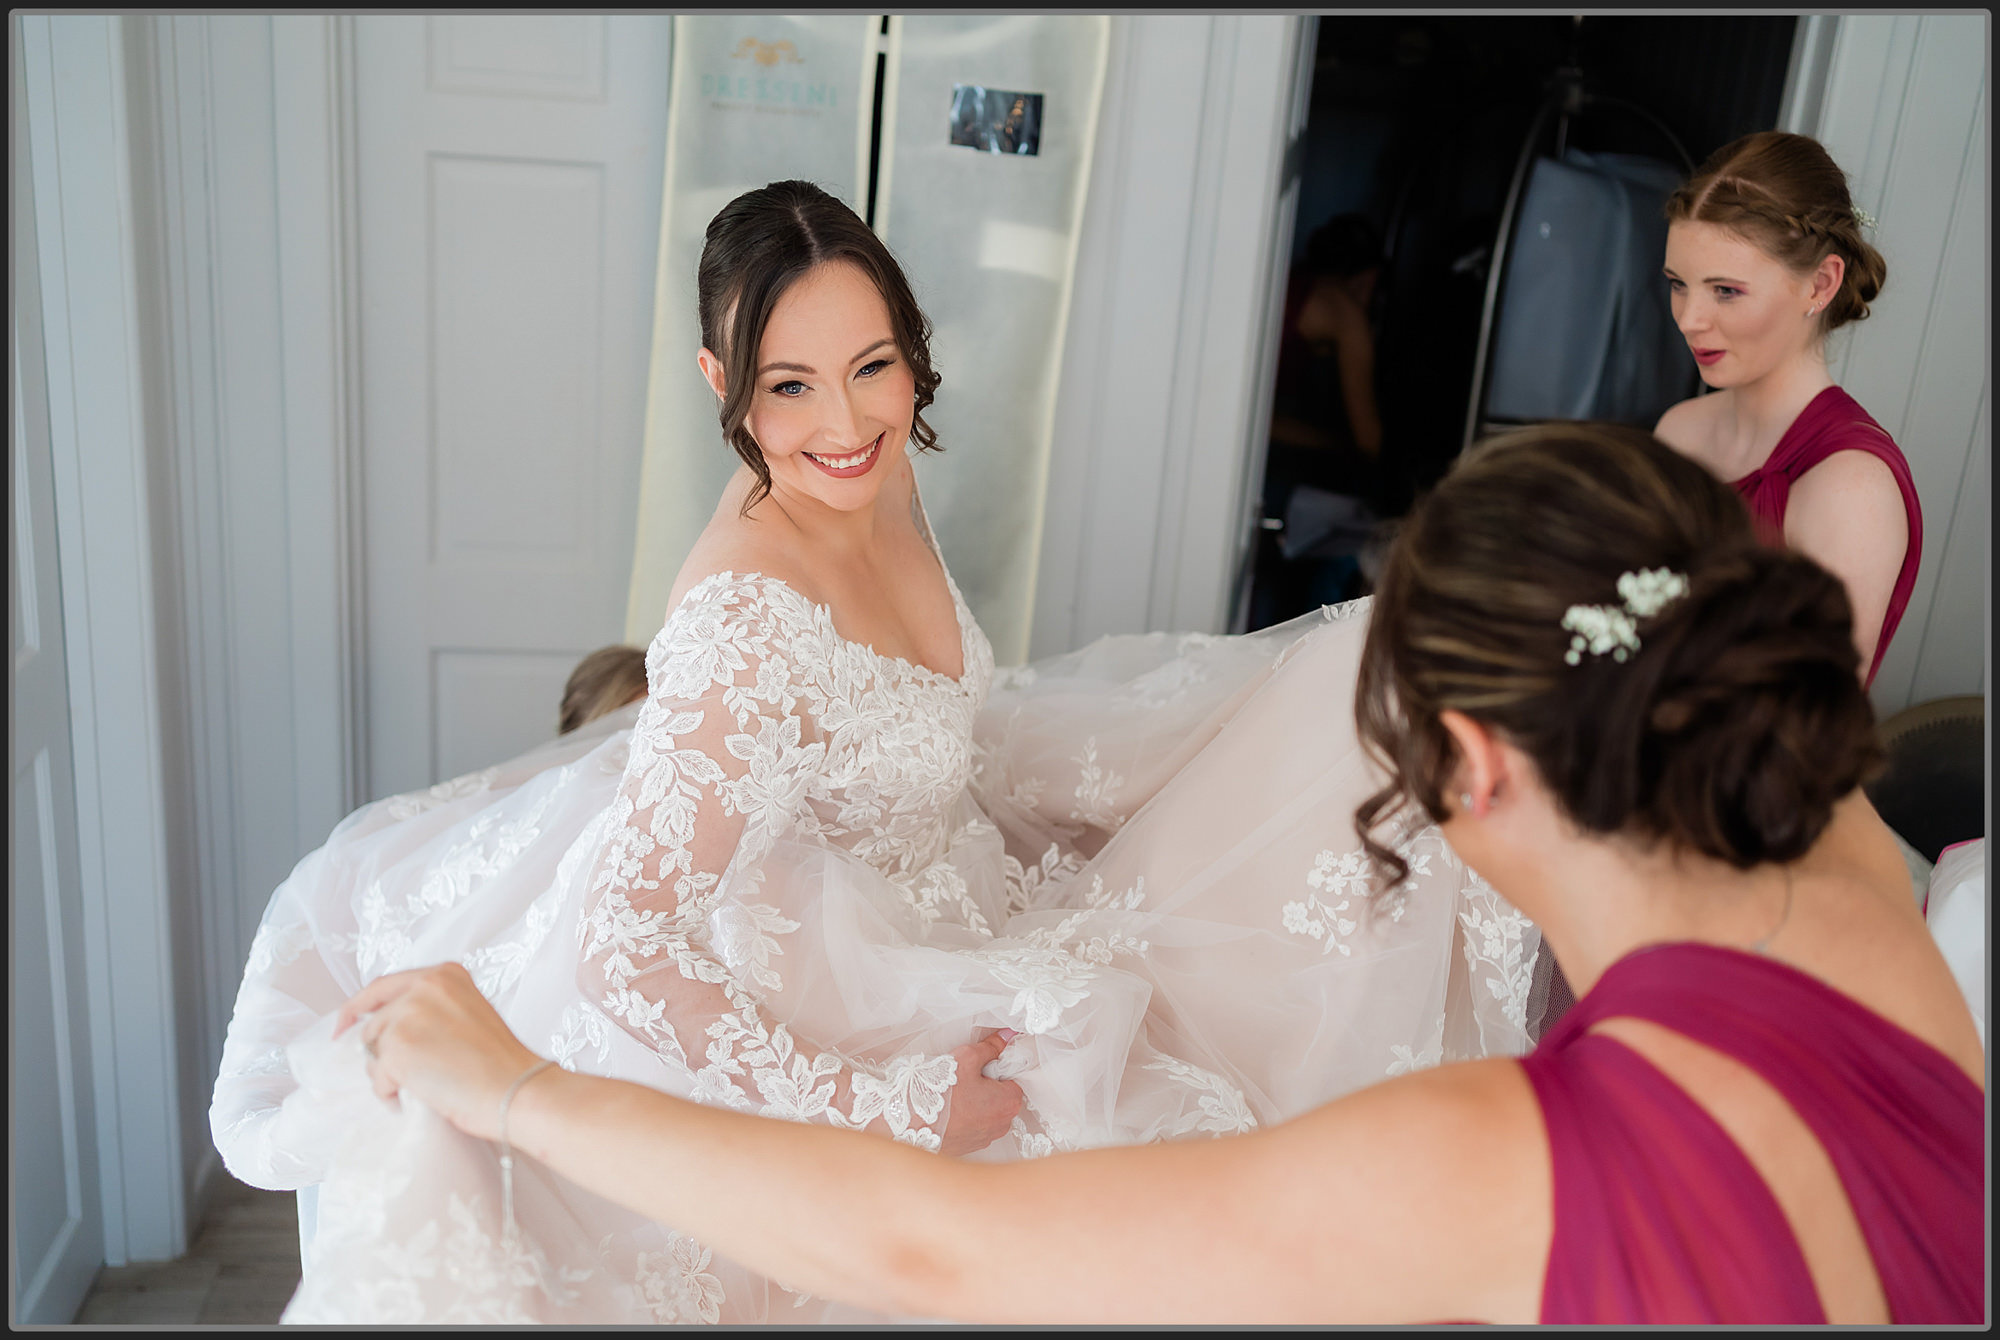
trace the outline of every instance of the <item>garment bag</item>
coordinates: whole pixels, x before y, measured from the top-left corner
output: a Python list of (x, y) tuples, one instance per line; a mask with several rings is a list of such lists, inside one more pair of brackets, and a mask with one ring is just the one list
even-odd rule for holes
[(737, 195), (777, 180), (808, 179), (850, 204), (859, 201), (867, 172), (876, 15), (716, 15), (675, 16), (672, 69), (648, 397), (625, 640), (645, 647), (662, 625), (675, 576), (740, 461), (720, 433), (715, 395), (697, 369), (696, 270), (710, 219)]
[[(928, 417), (946, 450), (920, 466), (925, 504), (951, 569), (1002, 665), (1022, 663), (1028, 650), (1064, 336), (1112, 22), (1102, 15), (936, 15), (893, 18), (875, 227), (909, 273), (918, 300), (935, 324), (931, 354), (944, 382)], [(1093, 444), (1072, 442), (1065, 450), (1090, 450)]]
[(1485, 416), (1489, 421), (1536, 422), (1551, 420), (1607, 419), (1650, 428), (1667, 408), (1697, 391), (1695, 367), (1673, 321), (1661, 269), (1666, 241), (1665, 200), (1681, 179), (1673, 166), (1641, 155), (1585, 152), (1571, 147), (1561, 158), (1538, 158), (1523, 197), (1502, 287)]
[(718, 430), (715, 397), (694, 366), (700, 339), (693, 314), (695, 270), (711, 216), (741, 192), (787, 177), (811, 180), (865, 214), (872, 196), (874, 228), (898, 258), (934, 328), (930, 350), (944, 387), (926, 416), (946, 450), (920, 466), (925, 505), (956, 578), (1003, 664), (1021, 662), (1027, 652), (1063, 335), (1109, 41), (1110, 19), (1088, 15), (924, 15), (882, 16), (713, 14), (677, 16), (644, 467), (625, 636), (643, 646), (661, 626), (673, 579), (738, 462)]

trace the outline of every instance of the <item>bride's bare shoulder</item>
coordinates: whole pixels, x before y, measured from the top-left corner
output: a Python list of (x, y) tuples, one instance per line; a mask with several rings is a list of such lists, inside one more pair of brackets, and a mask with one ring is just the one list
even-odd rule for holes
[(775, 578), (813, 598), (810, 564), (801, 560), (797, 538), (780, 510), (766, 498), (746, 514), (741, 507), (747, 490), (734, 480), (695, 542), (674, 581), (663, 617), (680, 607), (691, 591), (708, 579), (724, 573)]

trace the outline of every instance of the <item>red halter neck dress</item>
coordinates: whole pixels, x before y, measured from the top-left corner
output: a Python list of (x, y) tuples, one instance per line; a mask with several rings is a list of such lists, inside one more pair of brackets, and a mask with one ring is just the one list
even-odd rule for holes
[(1908, 540), (1902, 565), (1884, 617), (1866, 680), (1871, 683), (1912, 595), (1922, 551), (1922, 522), (1919, 502), (1907, 460), (1888, 434), (1845, 390), (1833, 385), (1819, 393), (1795, 419), (1763, 465), (1732, 483), (1746, 502), (1767, 542), (1783, 544), (1783, 524), (1791, 488), (1803, 474), (1837, 451), (1862, 449), (1887, 464), (1901, 491), (1908, 522)]
[(1861, 1228), (1895, 1323), (1979, 1324), (1985, 1320), (1985, 1095), (1940, 1051), (1807, 974), (1756, 954), (1698, 943), (1672, 943), (1639, 949), (1616, 962), (1522, 1061), (1544, 1113), (1553, 1164), (1554, 1230), (1541, 1307), (1543, 1323), (1825, 1323), (1825, 1318), (1802, 1251), (1768, 1186), (1718, 1122), (1652, 1064), (1612, 1037), (1587, 1032), (1598, 1020), (1622, 1016), (1651, 1021), (1739, 1061), (1772, 1085), (1805, 1122), (1831, 1159)]

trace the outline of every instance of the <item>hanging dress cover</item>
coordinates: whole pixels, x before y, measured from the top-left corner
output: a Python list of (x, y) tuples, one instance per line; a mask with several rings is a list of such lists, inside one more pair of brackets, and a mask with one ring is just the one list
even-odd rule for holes
[[(658, 629), (675, 576), (739, 460), (720, 435), (714, 395), (696, 369), (695, 273), (707, 223), (734, 196), (779, 179), (808, 179), (865, 212), (877, 53), (884, 55), (874, 227), (900, 261), (934, 330), (930, 350), (944, 387), (927, 416), (946, 451), (920, 461), (925, 495), (949, 558), (1002, 664), (1019, 663), (1027, 653), (1064, 332), (1111, 23), (1104, 15), (892, 16), (883, 35), (879, 16), (767, 17), (679, 16), (674, 21), (674, 70), (646, 442), (626, 637), (640, 645)], [(960, 122), (967, 108), (1014, 108), (1022, 106), (1000, 137), (967, 137)]]
[[(948, 559), (1002, 665), (1027, 659), (1066, 324), (1107, 57), (1110, 19), (1104, 15), (914, 15), (892, 19), (876, 227), (909, 276), (919, 303), (934, 322), (931, 354), (945, 382), (928, 416), (946, 450), (919, 463), (925, 496)], [(1021, 103), (1038, 135), (957, 144), (952, 113), (980, 94), (988, 108), (1007, 110)], [(1092, 444), (1065, 443), (1064, 450), (1089, 450)]]
[(778, 180), (810, 180), (857, 209), (865, 185), (878, 18), (870, 15), (677, 15), (673, 20), (666, 159), (633, 572), (625, 638), (642, 646), (658, 631), (677, 572), (740, 461), (721, 435), (715, 396), (696, 366), (701, 340), (696, 310), (696, 272), (709, 221), (736, 196)]
[(1681, 178), (1669, 164), (1638, 155), (1588, 152), (1572, 148), (1560, 160), (1543, 156), (1534, 162), (1518, 213), (1501, 292), (1485, 418), (1511, 422), (1600, 419), (1651, 427), (1666, 409), (1695, 392), (1697, 373), (1672, 317), (1660, 266), (1666, 243), (1665, 201)]
[(1153, 634), (1118, 636), (1032, 666), (1003, 672), (954, 583), (964, 671), (957, 679), (842, 639), (829, 612), (773, 578), (724, 572), (698, 582), (651, 643), (649, 700), (515, 761), (359, 809), (276, 892), (250, 952), (210, 1116), (232, 1174), (264, 1188), (320, 1185), (314, 1257), (285, 1320), (316, 1323), (795, 1322), (867, 1319), (747, 1270), (676, 1229), (621, 1209), (519, 1157), (508, 1219), (493, 1145), (461, 1135), (413, 1100), (394, 1110), (371, 1096), (356, 1032), (328, 1040), (341, 1001), (376, 975), (449, 959), (463, 962), (526, 1044), (576, 1071), (625, 1078), (716, 1106), (848, 1128), (935, 1149), (949, 1122), (954, 1049), (993, 1027), (1019, 1031), (993, 1072), (1019, 1081), (1028, 1106), (1011, 1131), (975, 1158), (1012, 1159), (1089, 1146), (1233, 1134), (1285, 1119), (1369, 1083), (1449, 1058), (1521, 1053), (1538, 932), (1456, 859), (1432, 824), (1403, 830), (1410, 879), (1372, 898), (1351, 813), (1377, 782), (1356, 741), (1351, 700), (1368, 611), (1361, 601), (1241, 637)]

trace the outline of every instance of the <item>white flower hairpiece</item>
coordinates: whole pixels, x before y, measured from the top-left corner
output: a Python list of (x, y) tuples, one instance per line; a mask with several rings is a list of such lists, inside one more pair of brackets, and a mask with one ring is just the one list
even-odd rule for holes
[(1875, 218), (1856, 204), (1851, 209), (1856, 220), (1863, 228), (1874, 229), (1877, 222)]
[(1585, 651), (1596, 657), (1610, 651), (1617, 662), (1624, 662), (1630, 653), (1640, 649), (1636, 620), (1654, 615), (1672, 601), (1685, 595), (1689, 587), (1685, 575), (1664, 568), (1623, 573), (1616, 584), (1623, 606), (1576, 604), (1567, 609), (1561, 627), (1574, 633), (1564, 659), (1570, 666), (1578, 665)]
[(1675, 599), (1686, 594), (1688, 587), (1687, 577), (1664, 568), (1623, 573), (1618, 579), (1616, 587), (1629, 612), (1638, 617), (1650, 617)]

